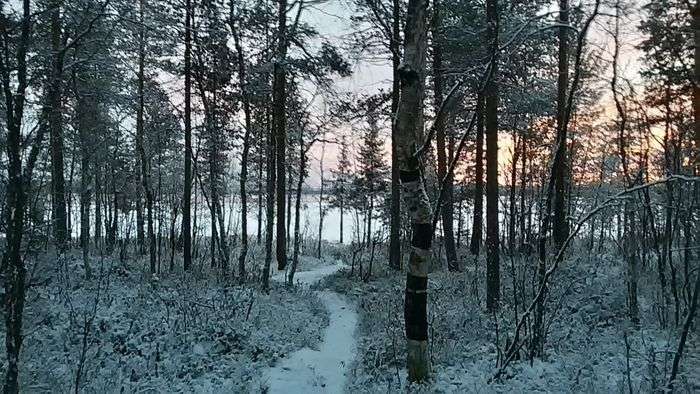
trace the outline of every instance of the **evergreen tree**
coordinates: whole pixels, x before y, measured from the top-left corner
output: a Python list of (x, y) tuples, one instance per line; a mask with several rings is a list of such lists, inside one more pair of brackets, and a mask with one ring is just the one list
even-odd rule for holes
[(331, 206), (338, 208), (340, 215), (339, 242), (344, 244), (344, 212), (347, 207), (349, 189), (351, 186), (352, 168), (349, 146), (346, 136), (343, 135), (340, 139), (337, 168), (331, 171), (333, 176), (331, 190), (331, 195), (330, 202)]
[(377, 116), (368, 111), (367, 124), (363, 134), (361, 143), (357, 157), (357, 163), (358, 167), (357, 172), (358, 181), (356, 185), (358, 187), (359, 195), (363, 197), (366, 223), (366, 241), (367, 245), (371, 245), (372, 241), (372, 225), (376, 208), (375, 204), (379, 201), (383, 201), (383, 198), (380, 199), (387, 190), (388, 186), (388, 181), (389, 169), (385, 161), (385, 154), (383, 146), (383, 141), (379, 135), (379, 128)]

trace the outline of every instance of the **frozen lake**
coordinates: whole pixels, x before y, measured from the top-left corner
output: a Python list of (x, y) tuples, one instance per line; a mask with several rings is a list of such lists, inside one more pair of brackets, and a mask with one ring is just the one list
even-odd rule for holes
[[(303, 194), (300, 217), (300, 233), (304, 239), (317, 238), (320, 218), (319, 194)], [(330, 206), (324, 197), (323, 209), (324, 213), (321, 239), (330, 242), (340, 242), (340, 209)], [(343, 239), (346, 244), (357, 239), (364, 231), (364, 215), (346, 207), (343, 217)], [(237, 196), (233, 198), (227, 197), (223, 205), (226, 226), (228, 234), (240, 234), (240, 202)], [(199, 236), (209, 236), (211, 232), (211, 223), (209, 211), (205, 202), (199, 201), (196, 207), (193, 201), (193, 230)], [(261, 223), (258, 222), (258, 200), (256, 195), (250, 194), (248, 207), (247, 226), (249, 236), (255, 237), (261, 224), (264, 238), (265, 215), (264, 198), (263, 202)], [(154, 213), (156, 233), (160, 232), (164, 236), (168, 235), (170, 223), (170, 208), (165, 206), (160, 209), (157, 205)], [(467, 236), (471, 232), (472, 216), (471, 201), (466, 201), (462, 206), (462, 235)], [(372, 225), (372, 231), (388, 231), (388, 217), (383, 217), (385, 210), (375, 209)], [(118, 233), (122, 236), (128, 231), (134, 237), (136, 216), (135, 211), (130, 211), (128, 220), (123, 220), (123, 212)], [(77, 202), (75, 202), (71, 210), (72, 224), (72, 234), (74, 238), (79, 238), (79, 211)], [(506, 233), (509, 218), (503, 206), (499, 214), (501, 234)], [(293, 237), (295, 220), (294, 214), (295, 202), (292, 198), (289, 231), (290, 237)], [(538, 226), (536, 210), (538, 206), (532, 206), (532, 226), (534, 232)], [(457, 232), (459, 219), (458, 209), (455, 205), (454, 220), (454, 228)], [(588, 210), (592, 202), (584, 203), (586, 209), (577, 211), (577, 216)], [(179, 233), (182, 218), (179, 214), (176, 224)], [(94, 206), (91, 212), (91, 227), (94, 223)], [(440, 222), (436, 234), (440, 234)], [(581, 230), (586, 231), (590, 227), (586, 226)], [(162, 226), (159, 231), (159, 218)], [(612, 222), (613, 228), (618, 223)], [(519, 220), (518, 212), (515, 220)]]

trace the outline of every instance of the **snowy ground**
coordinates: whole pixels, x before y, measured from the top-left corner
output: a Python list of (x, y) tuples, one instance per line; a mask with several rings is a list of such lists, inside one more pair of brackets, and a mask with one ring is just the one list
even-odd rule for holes
[[(343, 393), (350, 367), (354, 361), (356, 352), (355, 331), (358, 319), (353, 307), (348, 304), (343, 296), (331, 291), (316, 291), (315, 293), (323, 303), (329, 313), (329, 324), (324, 331), (324, 338), (318, 350), (306, 348), (294, 353), (274, 367), (265, 372), (263, 380), (267, 383), (270, 393)], [(310, 286), (327, 276), (332, 275), (344, 267), (340, 262), (330, 265), (320, 266), (312, 270), (298, 273), (295, 277), (295, 282), (304, 287)], [(282, 282), (285, 278), (279, 274), (274, 278)]]
[[(489, 384), (513, 327), (513, 300), (511, 296), (511, 260), (503, 258), (503, 307), (498, 315), (490, 315), (483, 310), (485, 272), (472, 266), (462, 273), (433, 272), (429, 284), (429, 332), (434, 379), (425, 385), (407, 387), (405, 369), (405, 345), (403, 319), (403, 299), (405, 274), (390, 272), (378, 265), (372, 278), (366, 283), (344, 271), (324, 280), (321, 284), (345, 295), (356, 304), (360, 319), (358, 330), (358, 360), (353, 366), (347, 388), (351, 393), (402, 392), (447, 393), (536, 392), (571, 392), (594, 393), (628, 392), (628, 372), (634, 392), (659, 392), (666, 383), (677, 343), (679, 328), (659, 329), (654, 317), (657, 306), (652, 290), (641, 293), (642, 328), (637, 330), (629, 326), (625, 306), (624, 272), (615, 257), (607, 255), (593, 256), (580, 252), (566, 262), (555, 278), (548, 304), (548, 326), (546, 356), (544, 360), (535, 359), (531, 364), (525, 352), (507, 370), (503, 378)], [(700, 392), (700, 324), (696, 324), (686, 349), (679, 378), (677, 392)], [(516, 277), (529, 282), (528, 271), (516, 269)], [(654, 278), (644, 276), (646, 290), (653, 287)], [(518, 308), (522, 314), (523, 300), (519, 300)], [(625, 333), (629, 344), (629, 356), (625, 344)], [(478, 267), (485, 267), (485, 261), (479, 260)], [(525, 265), (516, 261), (516, 267)]]
[(262, 372), (300, 348), (317, 348), (324, 336), (322, 330), (329, 325), (326, 307), (310, 290), (301, 287), (286, 289), (280, 284), (272, 283), (272, 290), (268, 296), (253, 286), (244, 287), (218, 282), (212, 273), (166, 276), (152, 281), (143, 270), (144, 264), (122, 263), (110, 260), (94, 261), (95, 276), (91, 281), (80, 278), (83, 271), (79, 259), (44, 261), (34, 272), (25, 314), (25, 337), (21, 362), (20, 377), (22, 390), (29, 393), (72, 392), (80, 369), (80, 392), (92, 393), (133, 392), (186, 392), (209, 393), (234, 392), (261, 392), (260, 377)]
[[(502, 379), (489, 384), (511, 333), (515, 307), (522, 313), (523, 303), (531, 298), (531, 267), (524, 261), (503, 257), (502, 310), (494, 316), (483, 311), (483, 260), (469, 262), (464, 273), (433, 272), (429, 284), (429, 330), (434, 380), (421, 386), (407, 386), (404, 365), (403, 299), (405, 274), (389, 271), (381, 254), (376, 255), (373, 274), (366, 283), (342, 267), (351, 261), (349, 248), (326, 245), (323, 259), (303, 256), (294, 288), (286, 288), (282, 283), (284, 273), (273, 272), (272, 291), (265, 295), (255, 286), (239, 286), (220, 281), (214, 272), (177, 273), (152, 279), (144, 271), (145, 264), (106, 259), (93, 261), (94, 278), (82, 279), (82, 265), (78, 258), (45, 261), (29, 269), (32, 273), (25, 317), (25, 338), (21, 363), (21, 381), (24, 392), (73, 392), (78, 376), (81, 392), (313, 393), (337, 393), (416, 392), (420, 393), (563, 392), (627, 392), (630, 382), (634, 392), (658, 392), (667, 380), (678, 336), (678, 328), (659, 329), (656, 319), (659, 304), (654, 289), (655, 278), (646, 271), (641, 277), (640, 307), (642, 319), (641, 329), (630, 328), (626, 314), (624, 272), (617, 256), (578, 249), (563, 263), (550, 290), (546, 358), (530, 362), (525, 352), (508, 368)], [(696, 324), (687, 346), (677, 387), (679, 392), (700, 392), (700, 324)], [(522, 293), (516, 307), (511, 290), (514, 276)], [(258, 272), (260, 267), (250, 267), (250, 272)]]

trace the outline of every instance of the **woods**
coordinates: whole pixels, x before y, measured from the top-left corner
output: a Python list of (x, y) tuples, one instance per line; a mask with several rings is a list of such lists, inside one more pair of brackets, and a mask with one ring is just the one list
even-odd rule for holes
[(698, 303), (700, 288), (700, 152), (698, 47), (700, 8), (696, 2), (603, 0), (588, 1), (316, 0), (287, 1), (161, 0), (0, 0), (0, 131), (0, 186), (5, 357), (2, 366), (5, 393), (52, 391), (95, 392), (127, 391), (308, 392), (323, 386), (346, 392), (412, 391), (692, 392), (700, 389)]

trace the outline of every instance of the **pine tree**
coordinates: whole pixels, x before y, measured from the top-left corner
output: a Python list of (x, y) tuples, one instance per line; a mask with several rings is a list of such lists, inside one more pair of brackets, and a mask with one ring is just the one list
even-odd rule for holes
[(389, 173), (389, 169), (384, 160), (385, 155), (383, 147), (383, 143), (379, 135), (378, 118), (369, 111), (367, 117), (367, 126), (364, 132), (357, 158), (358, 168), (357, 174), (359, 183), (358, 183), (360, 195), (363, 196), (367, 232), (365, 241), (367, 245), (371, 245), (372, 241), (372, 226), (375, 209), (375, 204), (380, 196), (386, 192), (388, 185), (387, 178)]
[(338, 208), (340, 215), (339, 242), (344, 244), (344, 212), (347, 206), (347, 203), (351, 181), (352, 171), (352, 166), (350, 160), (350, 156), (349, 145), (346, 136), (342, 136), (339, 146), (340, 146), (338, 161), (336, 169), (331, 171), (333, 176), (331, 190), (331, 197), (330, 202), (331, 206)]

